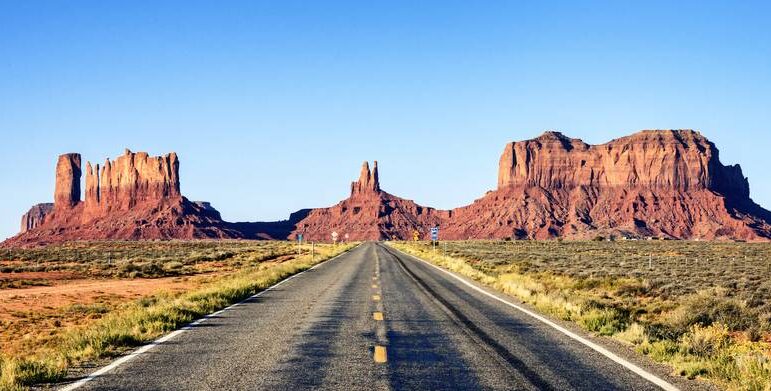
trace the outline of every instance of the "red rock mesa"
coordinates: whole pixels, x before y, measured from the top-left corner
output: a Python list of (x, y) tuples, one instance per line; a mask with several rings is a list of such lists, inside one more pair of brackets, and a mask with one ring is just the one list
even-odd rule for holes
[(245, 238), (280, 239), (294, 238), (301, 233), (309, 240), (331, 240), (332, 231), (349, 240), (410, 239), (416, 229), (425, 240), (430, 227), (440, 225), (440, 239), (547, 239), (551, 238), (586, 239), (595, 237), (727, 240), (771, 240), (771, 213), (751, 201), (748, 181), (738, 165), (726, 166), (720, 162), (718, 149), (700, 133), (690, 130), (647, 130), (600, 145), (590, 145), (557, 132), (547, 132), (534, 139), (506, 144), (499, 161), (498, 187), (469, 205), (446, 211), (438, 210), (389, 194), (381, 189), (377, 161), (371, 169), (366, 161), (362, 166), (358, 180), (351, 184), (350, 196), (332, 207), (300, 210), (284, 221), (256, 223), (226, 223), (208, 203), (190, 202), (181, 195), (176, 153), (155, 157), (128, 151), (122, 156), (101, 166), (86, 163), (85, 202), (80, 199), (81, 160), (78, 154), (63, 154), (58, 160), (54, 204), (38, 204), (22, 217), (21, 234), (4, 242), (6, 246), (35, 245), (66, 240), (93, 239)]
[(431, 208), (423, 207), (410, 200), (399, 198), (380, 189), (378, 166), (376, 161), (371, 172), (367, 162), (364, 162), (358, 180), (352, 183), (350, 197), (331, 207), (313, 209), (303, 218), (295, 222), (290, 236), (294, 237), (301, 232), (310, 240), (331, 240), (330, 234), (337, 231), (342, 241), (347, 233), (350, 240), (374, 240), (388, 238), (406, 238), (413, 230), (432, 225), (441, 221), (440, 213)]
[(749, 196), (749, 185), (739, 166), (725, 166), (720, 162), (717, 147), (699, 133), (691, 130), (647, 130), (600, 145), (590, 145), (557, 132), (547, 132), (534, 139), (506, 144), (499, 161), (498, 188), (469, 205), (448, 211), (441, 211), (418, 205), (380, 190), (377, 168), (371, 173), (367, 164), (363, 166), (359, 180), (352, 184), (351, 196), (334, 207), (310, 210), (305, 217), (294, 222), (294, 234), (304, 232), (311, 238), (326, 238), (333, 230), (357, 239), (411, 238), (413, 230), (418, 229), (425, 240), (429, 227), (439, 224), (442, 239), (544, 239), (560, 237), (571, 239), (589, 239), (598, 236), (625, 238), (716, 239), (768, 240), (771, 236), (771, 214), (753, 202)]
[(21, 234), (4, 242), (8, 246), (35, 245), (72, 240), (117, 239), (226, 238), (241, 237), (240, 233), (231, 229), (220, 217), (219, 213), (206, 203), (190, 202), (180, 194), (179, 163), (175, 152), (159, 157), (151, 157), (145, 152), (136, 153), (126, 150), (124, 154), (113, 161), (107, 160), (102, 166), (86, 163), (85, 201), (81, 201), (81, 156), (74, 153), (61, 155), (56, 166), (56, 181), (53, 204), (37, 204), (23, 216)]
[(600, 145), (589, 145), (578, 139), (573, 139), (556, 132), (547, 132), (535, 139), (507, 144), (499, 161), (498, 188), (468, 206), (454, 210), (450, 221), (446, 222), (448, 236), (455, 238), (498, 238), (505, 237), (545, 239), (555, 237), (588, 238), (600, 235), (636, 238), (647, 237), (690, 239), (735, 239), (758, 240), (771, 238), (771, 214), (754, 203), (749, 197), (749, 185), (739, 166), (725, 166), (720, 162), (717, 147), (699, 133), (691, 130), (647, 130)]

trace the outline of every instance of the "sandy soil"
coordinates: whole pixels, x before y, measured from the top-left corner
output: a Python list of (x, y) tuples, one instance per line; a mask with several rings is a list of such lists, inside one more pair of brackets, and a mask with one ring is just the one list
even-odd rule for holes
[(31, 311), (43, 308), (53, 308), (76, 304), (91, 304), (97, 297), (110, 296), (117, 298), (137, 298), (159, 292), (163, 290), (173, 292), (185, 290), (193, 285), (195, 278), (185, 277), (170, 277), (168, 278), (117, 280), (97, 280), (87, 279), (69, 280), (50, 286), (19, 288), (0, 289), (0, 318), (6, 318), (11, 317), (11, 311)]
[(78, 277), (77, 273), (62, 271), (56, 271), (52, 272), (18, 272), (8, 273), (0, 272), (0, 280), (5, 280), (9, 281), (18, 280), (48, 280), (53, 281), (74, 279)]
[(0, 331), (0, 352), (10, 354), (23, 354), (49, 342), (66, 327), (83, 325), (93, 322), (120, 305), (140, 298), (149, 296), (162, 292), (179, 292), (195, 288), (203, 280), (210, 276), (174, 277), (147, 279), (104, 280), (84, 279), (48, 279), (52, 286), (0, 289)]

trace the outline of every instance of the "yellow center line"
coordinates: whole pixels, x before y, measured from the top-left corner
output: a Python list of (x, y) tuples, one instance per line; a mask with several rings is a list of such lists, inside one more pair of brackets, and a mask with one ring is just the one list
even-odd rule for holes
[(373, 301), (379, 301), (381, 299), (380, 295), (373, 295), (372, 298)]
[(377, 363), (383, 363), (387, 362), (387, 356), (386, 347), (382, 346), (375, 346), (374, 357), (374, 361)]
[(384, 320), (384, 317), (382, 312), (374, 312), (373, 315), (373, 319), (377, 321), (381, 321)]

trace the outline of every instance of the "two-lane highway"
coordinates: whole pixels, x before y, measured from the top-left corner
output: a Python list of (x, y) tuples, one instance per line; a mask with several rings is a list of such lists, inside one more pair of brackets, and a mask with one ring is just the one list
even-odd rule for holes
[(594, 390), (621, 389), (637, 390), (660, 389), (656, 385), (576, 340), (425, 263), (378, 243), (366, 243), (337, 258), (295, 277), (256, 297), (206, 320), (84, 384), (79, 389), (228, 390), (255, 389), (297, 390), (302, 389), (485, 389)]

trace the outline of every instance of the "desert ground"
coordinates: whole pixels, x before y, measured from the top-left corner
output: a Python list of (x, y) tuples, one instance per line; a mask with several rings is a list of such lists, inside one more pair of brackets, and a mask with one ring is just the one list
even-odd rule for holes
[[(134, 242), (101, 241), (97, 242), (74, 242), (31, 249), (8, 249), (0, 251), (0, 364), (0, 389), (21, 387), (58, 380), (67, 376), (68, 368), (78, 363), (114, 356), (214, 310), (243, 298), (286, 276), (346, 249), (348, 245), (299, 245), (295, 243), (274, 241), (190, 241)], [(147, 311), (159, 311), (160, 319), (148, 320)], [(132, 317), (133, 321), (117, 324), (115, 319)]]
[(588, 332), (624, 343), (653, 360), (670, 365), (674, 374), (707, 380), (727, 389), (767, 390), (771, 381), (771, 243), (676, 241), (606, 241), (447, 241), (434, 246), (429, 242), (396, 242), (395, 247), (428, 260), (513, 296), (556, 318), (575, 323)]

